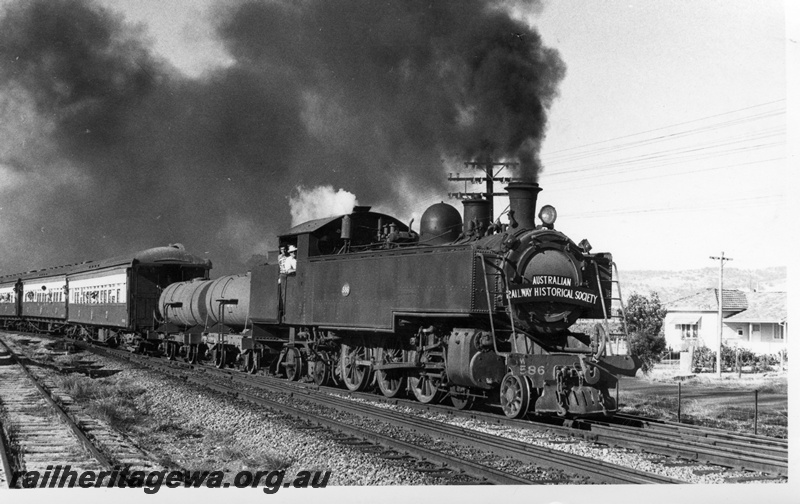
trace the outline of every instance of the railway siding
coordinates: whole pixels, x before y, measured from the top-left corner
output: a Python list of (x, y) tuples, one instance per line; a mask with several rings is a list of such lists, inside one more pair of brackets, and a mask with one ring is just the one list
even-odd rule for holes
[(6, 485), (11, 484), (12, 476), (5, 472), (9, 469), (23, 471), (38, 471), (42, 473), (54, 465), (71, 466), (75, 471), (90, 470), (100, 470), (104, 468), (103, 462), (96, 459), (77, 436), (68, 423), (63, 420), (55, 404), (44, 395), (24, 369), (9, 356), (6, 360), (11, 361), (0, 366), (0, 412), (8, 453), (10, 468), (4, 468), (4, 480)]
[(501, 464), (524, 465), (530, 473), (554, 471), (568, 474), (558, 478), (561, 483), (571, 482), (592, 483), (679, 483), (680, 481), (667, 477), (590, 459), (582, 456), (555, 452), (550, 449), (507, 440), (502, 437), (474, 432), (465, 434), (461, 429), (398, 412), (389, 413), (384, 409), (364, 404), (359, 405), (350, 401), (325, 394), (316, 394), (311, 398), (309, 390), (298, 389), (289, 383), (272, 380), (259, 380), (245, 375), (223, 372), (210, 368), (202, 368), (203, 373), (192, 373), (186, 366), (157, 359), (152, 359), (113, 351), (114, 354), (178, 376), (187, 376), (188, 380), (207, 386), (209, 381), (206, 376), (215, 375), (230, 383), (212, 387), (222, 392), (250, 400), (253, 393), (263, 396), (268, 393), (271, 402), (291, 402), (292, 407), (298, 405), (297, 399), (330, 409), (325, 414), (330, 415), (335, 411), (348, 417), (345, 421), (355, 424), (361, 416), (376, 429), (386, 429), (385, 425), (396, 426), (436, 440), (446, 439), (463, 448), (479, 450), (485, 456), (492, 453), (505, 460)]
[(0, 337), (0, 347), (5, 355), (5, 365), (0, 365), (0, 412), (3, 422), (4, 438), (8, 441), (5, 452), (10, 453), (9, 467), (3, 470), (4, 485), (9, 485), (12, 479), (8, 471), (36, 471), (42, 474), (56, 466), (67, 467), (77, 473), (88, 470), (112, 470), (116, 467), (128, 466), (133, 470), (153, 471), (163, 469), (159, 465), (152, 462), (146, 453), (103, 422), (91, 417), (80, 407), (73, 404), (72, 398), (57, 387), (50, 377), (32, 367), (23, 347)]

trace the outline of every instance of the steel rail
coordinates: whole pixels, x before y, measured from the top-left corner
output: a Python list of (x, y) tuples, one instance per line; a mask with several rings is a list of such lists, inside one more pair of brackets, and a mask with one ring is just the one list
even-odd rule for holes
[[(10, 484), (13, 477), (14, 468), (9, 458), (10, 448), (6, 442), (6, 432), (1, 420), (0, 422), (0, 468), (5, 476), (5, 484), (7, 488), (10, 488)], [(0, 348), (0, 360), (11, 362), (11, 354)], [(0, 365), (7, 365), (3, 362), (0, 362)]]
[(2, 469), (5, 479), (5, 487), (9, 489), (14, 473), (14, 469), (9, 458), (9, 448), (6, 443), (5, 437), (5, 431), (2, 422), (0, 422), (0, 468)]
[(748, 470), (780, 475), (788, 475), (788, 462), (786, 458), (779, 455), (754, 453), (757, 447), (735, 446), (717, 447), (714, 441), (704, 442), (699, 438), (675, 432), (658, 434), (650, 432), (641, 432), (616, 426), (591, 423), (591, 433), (600, 442), (630, 448), (634, 448), (671, 456), (734, 468), (740, 468)]
[[(661, 483), (683, 483), (678, 480), (637, 470), (614, 464), (505, 438), (497, 435), (484, 433), (395, 411), (390, 411), (370, 405), (355, 403), (351, 401), (338, 399), (326, 394), (316, 394), (311, 400), (319, 404), (349, 412), (355, 412), (391, 424), (413, 430), (420, 433), (450, 440), (460, 444), (478, 448), (502, 456), (507, 456), (519, 461), (573, 473), (590, 478), (593, 483), (626, 484)], [(297, 395), (296, 390), (292, 390), (279, 383), (263, 383), (268, 389), (292, 395)], [(253, 382), (234, 375), (233, 380), (247, 385), (254, 386)], [(305, 397), (310, 396), (314, 392), (306, 388)]]
[(237, 390), (233, 387), (210, 383), (196, 377), (187, 377), (187, 381), (252, 403), (269, 409), (273, 411), (290, 415), (305, 422), (312, 423), (362, 439), (366, 439), (393, 452), (413, 454), (424, 462), (432, 461), (442, 466), (446, 470), (456, 470), (482, 482), (504, 485), (536, 484), (538, 482), (499, 471), (487, 466), (444, 454), (381, 434), (308, 412), (308, 411), (276, 401)]
[[(727, 433), (718, 429), (664, 422), (662, 426), (651, 426), (635, 427), (617, 423), (616, 416), (605, 422), (585, 419), (567, 420), (545, 419), (541, 420), (511, 419), (487, 412), (458, 410), (448, 406), (423, 404), (416, 401), (385, 397), (369, 393), (330, 389), (331, 394), (355, 397), (411, 408), (431, 413), (490, 422), (514, 428), (543, 431), (613, 446), (624, 447), (651, 453), (746, 470), (784, 476), (788, 474), (788, 450), (786, 441), (762, 436), (755, 437), (745, 434)], [(625, 421), (635, 419), (640, 422), (658, 424), (656, 420), (628, 416)], [(319, 388), (315, 385), (302, 384), (303, 388)], [(743, 439), (740, 444), (730, 440)]]
[[(724, 431), (676, 423), (675, 429), (668, 426), (648, 432), (646, 428), (618, 425), (606, 426), (603, 422), (586, 420), (566, 420), (559, 424), (549, 420), (536, 421), (522, 419), (516, 420), (486, 412), (458, 410), (448, 406), (425, 404), (416, 401), (393, 398), (362, 392), (352, 392), (339, 389), (329, 389), (328, 392), (336, 395), (353, 397), (406, 407), (431, 413), (483, 421), (520, 429), (543, 431), (613, 446), (623, 447), (678, 458), (782, 476), (788, 474), (788, 452), (784, 441), (758, 436), (758, 442), (765, 438), (764, 442), (758, 445), (733, 445), (715, 437)], [(317, 389), (317, 385), (295, 384), (299, 387)], [(687, 438), (681, 428), (696, 435)], [(642, 421), (651, 419), (629, 417)], [(733, 439), (740, 435), (728, 433)], [(744, 440), (750, 438), (746, 435), (742, 435)], [(610, 420), (615, 421), (616, 416)]]
[[(745, 470), (784, 476), (788, 474), (788, 452), (785, 441), (764, 436), (730, 433), (721, 430), (619, 414), (607, 422), (580, 420), (565, 421), (563, 425), (525, 420), (513, 420), (493, 414), (476, 411), (463, 411), (441, 405), (433, 405), (367, 393), (324, 388), (331, 394), (348, 396), (402, 406), (437, 414), (485, 421), (515, 428), (541, 430), (613, 446), (623, 447), (671, 457)], [(242, 382), (252, 385), (252, 379), (269, 380), (295, 388), (316, 390), (321, 388), (312, 384), (299, 384), (262, 376), (241, 375), (248, 377)], [(208, 369), (231, 376), (240, 374), (230, 370), (224, 370), (198, 365), (199, 369)], [(177, 361), (163, 361), (173, 366), (196, 367)], [(119, 351), (122, 357), (130, 360), (128, 352)], [(626, 423), (639, 423), (638, 427), (632, 427)], [(743, 440), (737, 445), (736, 439)]]
[[(300, 397), (325, 406), (351, 413), (355, 413), (418, 432), (440, 438), (448, 439), (462, 445), (478, 448), (498, 455), (511, 457), (520, 462), (538, 465), (545, 465), (549, 468), (568, 472), (592, 479), (592, 483), (627, 484), (664, 483), (683, 483), (682, 481), (564, 452), (504, 438), (398, 412), (358, 403), (327, 394), (319, 393), (313, 388), (299, 388), (288, 382), (238, 373), (204, 366), (195, 366), (179, 362), (145, 357), (118, 350), (98, 349), (102, 352), (117, 356), (130, 361), (135, 361), (153, 369), (164, 370), (169, 374), (184, 377), (187, 370), (199, 369), (204, 372), (221, 376), (243, 385)], [(247, 395), (234, 387), (223, 387), (225, 392), (235, 396)], [(183, 370), (176, 374), (175, 369)]]
[(672, 432), (676, 430), (681, 430), (693, 435), (722, 443), (729, 443), (733, 446), (740, 444), (744, 446), (752, 446), (753, 442), (764, 448), (765, 453), (769, 453), (770, 447), (775, 452), (787, 451), (788, 447), (788, 440), (753, 434), (732, 432), (710, 427), (704, 427), (696, 425), (623, 414), (618, 414), (610, 420), (615, 424), (624, 426), (633, 425), (640, 428), (658, 431)]
[(18, 357), (9, 346), (0, 338), (0, 345), (9, 352), (11, 360), (19, 366), (63, 422), (68, 426), (80, 443), (100, 465), (109, 470), (113, 469), (114, 465), (108, 457), (100, 451), (65, 410), (55, 401), (49, 392), (40, 384), (38, 379)]
[[(176, 366), (161, 359), (153, 359), (111, 349), (96, 349), (103, 353), (129, 360), (164, 373), (221, 393), (250, 402), (277, 412), (287, 414), (303, 421), (312, 423), (375, 443), (386, 448), (390, 452), (404, 452), (424, 462), (432, 461), (442, 466), (429, 472), (444, 470), (467, 476), (479, 482), (504, 485), (539, 484), (552, 483), (552, 480), (538, 481), (520, 477), (480, 464), (431, 450), (378, 433), (315, 414), (284, 403), (244, 392), (234, 387), (212, 383), (197, 376), (186, 375), (187, 370), (196, 369), (193, 365)], [(228, 378), (234, 378), (234, 374), (218, 369), (199, 366), (199, 371), (207, 371)], [(176, 368), (184, 368), (179, 372), (175, 372)]]

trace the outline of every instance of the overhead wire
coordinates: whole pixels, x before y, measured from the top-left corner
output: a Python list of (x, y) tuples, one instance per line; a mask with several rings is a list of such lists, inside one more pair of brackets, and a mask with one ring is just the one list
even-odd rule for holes
[[(786, 113), (785, 107), (773, 108), (735, 117), (735, 114), (784, 103), (781, 99), (713, 115), (552, 152), (542, 156), (546, 169), (541, 176), (549, 178), (548, 186), (568, 185), (576, 189), (606, 185), (645, 181), (755, 165), (781, 167), (786, 155), (773, 153), (775, 149), (785, 145), (786, 133), (786, 122), (775, 125), (774, 121)], [(594, 211), (568, 215), (572, 217), (592, 218), (611, 215), (670, 212), (696, 212), (728, 207), (734, 203), (738, 209), (775, 204), (783, 195), (769, 195), (753, 197), (706, 201), (699, 205), (694, 200), (682, 206), (669, 205), (665, 207), (644, 209), (637, 207)], [(761, 152), (768, 155), (738, 163), (707, 166), (709, 160), (748, 156)], [(678, 164), (693, 165), (691, 170), (665, 171), (660, 169)], [(672, 132), (678, 126), (697, 125)], [(750, 131), (741, 131), (744, 127), (758, 127)], [(654, 136), (640, 137), (651, 133), (660, 133)], [(664, 145), (660, 149), (652, 150), (657, 145)], [(611, 177), (615, 180), (596, 180)], [(587, 164), (588, 158), (596, 161)], [(693, 137), (698, 140), (688, 143)]]
[[(614, 141), (632, 137), (676, 127), (694, 123), (706, 120), (738, 113), (760, 107), (772, 105), (779, 103), (786, 103), (785, 98), (750, 106), (735, 110), (694, 119), (639, 132), (625, 135), (591, 143), (550, 152), (549, 155), (553, 155), (561, 153), (580, 149), (591, 146), (598, 145)], [(785, 109), (780, 109), (784, 112), (776, 111), (779, 113), (785, 113)]]

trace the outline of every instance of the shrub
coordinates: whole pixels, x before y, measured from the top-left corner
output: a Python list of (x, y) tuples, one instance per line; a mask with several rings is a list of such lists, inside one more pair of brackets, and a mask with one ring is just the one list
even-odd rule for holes
[(692, 368), (696, 371), (700, 371), (704, 369), (713, 370), (716, 368), (716, 353), (707, 347), (703, 346), (701, 347), (696, 347), (692, 357)]
[[(762, 372), (770, 370), (772, 366), (780, 363), (780, 353), (776, 354), (756, 354), (751, 350), (743, 348), (738, 348), (740, 363), (741, 367), (750, 367), (756, 372)], [(697, 371), (703, 370), (716, 371), (716, 351), (704, 346), (695, 348), (693, 356), (692, 365), (693, 369)], [(737, 370), (736, 361), (737, 348), (725, 345), (723, 345), (721, 350), (723, 369)], [(785, 362), (789, 361), (785, 357)]]
[(662, 330), (663, 322), (666, 311), (662, 306), (657, 292), (650, 292), (650, 298), (634, 293), (628, 297), (625, 315), (626, 323), (630, 332), (631, 354), (642, 360), (642, 370), (646, 375), (652, 369), (654, 364), (660, 361), (662, 353), (667, 349), (666, 341)]

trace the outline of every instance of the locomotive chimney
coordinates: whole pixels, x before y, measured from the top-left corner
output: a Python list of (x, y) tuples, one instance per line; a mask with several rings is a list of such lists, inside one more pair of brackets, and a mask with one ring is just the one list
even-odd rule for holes
[(538, 184), (533, 182), (512, 182), (505, 188), (509, 196), (510, 206), (514, 219), (522, 229), (533, 229), (535, 226), (535, 217), (537, 197), (538, 193), (542, 190)]
[(462, 202), (464, 206), (464, 233), (468, 233), (470, 224), (473, 220), (477, 223), (479, 227), (485, 231), (488, 227), (492, 220), (491, 210), (492, 206), (489, 201), (482, 199), (464, 199)]

